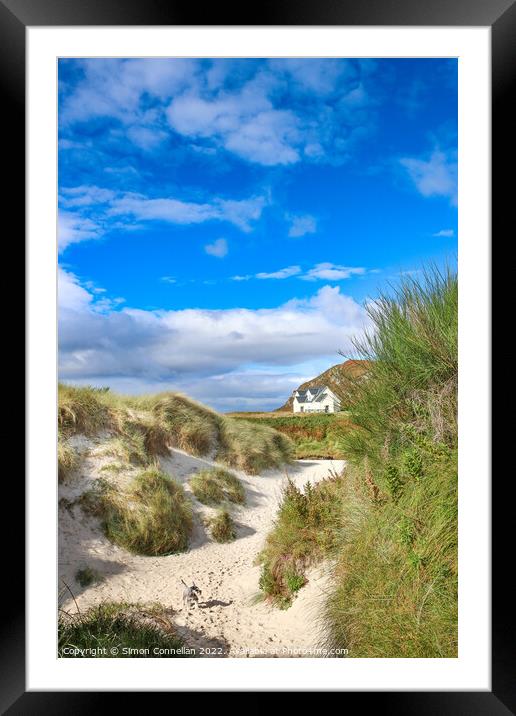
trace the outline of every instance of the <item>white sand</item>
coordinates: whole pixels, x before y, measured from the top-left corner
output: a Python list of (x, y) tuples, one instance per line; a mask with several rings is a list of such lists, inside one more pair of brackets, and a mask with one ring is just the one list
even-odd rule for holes
[[(135, 556), (111, 544), (102, 533), (96, 520), (84, 514), (79, 507), (60, 508), (59, 574), (72, 589), (81, 610), (105, 600), (148, 603), (157, 601), (169, 610), (170, 617), (188, 645), (216, 649), (212, 656), (318, 656), (314, 651), (322, 642), (318, 619), (328, 578), (328, 568), (323, 567), (310, 571), (308, 584), (301, 590), (289, 609), (284, 611), (254, 600), (258, 593), (259, 567), (254, 564), (277, 512), (281, 486), (287, 473), (300, 486), (308, 481), (315, 482), (327, 476), (330, 470), (340, 472), (344, 465), (342, 460), (301, 460), (282, 471), (268, 471), (257, 477), (236, 472), (246, 488), (246, 505), (234, 508), (233, 515), (237, 525), (237, 540), (228, 544), (214, 543), (205, 530), (201, 517), (197, 518), (189, 550), (182, 554), (163, 557)], [(79, 472), (69, 484), (60, 486), (60, 497), (72, 500), (87, 488), (93, 479), (102, 476), (115, 481), (127, 479), (129, 475), (110, 476), (108, 472), (99, 472), (99, 468), (114, 459), (99, 455), (99, 447), (81, 442), (81, 448), (90, 450)], [(208, 459), (196, 458), (172, 449), (170, 458), (162, 459), (163, 470), (184, 483), (201, 468), (216, 464)], [(194, 581), (203, 590), (199, 608), (183, 611), (181, 577), (188, 585)], [(96, 569), (104, 578), (102, 583), (83, 589), (75, 582), (75, 571), (86, 566)], [(200, 516), (211, 511), (195, 501), (195, 507)], [(65, 597), (63, 607), (71, 611), (75, 609), (72, 600)]]

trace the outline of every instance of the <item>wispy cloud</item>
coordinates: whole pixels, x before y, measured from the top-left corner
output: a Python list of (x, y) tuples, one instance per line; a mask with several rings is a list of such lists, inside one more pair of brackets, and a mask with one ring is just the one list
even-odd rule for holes
[(434, 237), (445, 237), (449, 238), (454, 237), (455, 233), (453, 229), (443, 229), (431, 235)]
[(437, 148), (426, 158), (400, 158), (400, 164), (407, 172), (410, 178), (421, 195), (427, 197), (439, 196), (448, 198), (453, 205), (457, 205), (457, 150), (444, 151)]
[(354, 275), (361, 275), (365, 273), (366, 269), (362, 267), (348, 267), (334, 264), (327, 262), (318, 264), (304, 274), (301, 278), (308, 281), (323, 280), (337, 281), (347, 279)]
[(58, 219), (58, 246), (60, 252), (64, 251), (71, 244), (102, 238), (103, 230), (101, 225), (93, 220), (82, 216), (78, 213), (69, 211), (60, 211)]
[(197, 224), (209, 221), (225, 221), (233, 224), (243, 231), (248, 232), (252, 229), (252, 222), (258, 220), (266, 203), (265, 197), (257, 197), (241, 200), (231, 200), (214, 198), (207, 202), (201, 203), (186, 201), (174, 198), (150, 198), (144, 195), (128, 193), (112, 201), (107, 213), (111, 215), (130, 216), (143, 221), (157, 220), (175, 224)]
[(317, 220), (312, 215), (301, 215), (287, 214), (286, 218), (290, 225), (288, 236), (294, 238), (303, 236), (307, 234), (314, 233), (317, 231)]
[[(114, 229), (134, 230), (140, 228), (139, 222), (161, 221), (181, 225), (194, 225), (211, 221), (228, 222), (244, 232), (250, 232), (255, 222), (259, 220), (263, 210), (269, 200), (264, 196), (258, 196), (237, 200), (214, 197), (204, 202), (194, 202), (170, 197), (156, 198), (137, 193), (129, 192), (124, 193), (98, 187), (81, 185), (73, 188), (63, 188), (60, 193), (60, 211), (58, 231), (60, 251), (64, 250), (70, 244), (99, 238)], [(216, 250), (223, 251), (223, 244), (217, 244)]]
[[(324, 280), (337, 281), (348, 279), (355, 275), (362, 275), (366, 273), (366, 269), (362, 267), (350, 267), (333, 264), (328, 262), (320, 263), (305, 271), (298, 265), (291, 266), (271, 272), (262, 272), (252, 275), (241, 275), (233, 276), (231, 280), (238, 281), (247, 281), (254, 278), (259, 279), (272, 279), (281, 280), (291, 278), (295, 278), (310, 281)], [(378, 269), (375, 269), (370, 272), (378, 273)]]
[(255, 277), (259, 279), (275, 279), (280, 280), (292, 277), (297, 275), (301, 273), (301, 267), (296, 265), (287, 267), (274, 272), (266, 273), (268, 272), (263, 272), (257, 273)]
[(210, 255), (219, 258), (225, 257), (228, 253), (228, 244), (225, 238), (219, 238), (212, 243), (205, 245), (205, 252)]

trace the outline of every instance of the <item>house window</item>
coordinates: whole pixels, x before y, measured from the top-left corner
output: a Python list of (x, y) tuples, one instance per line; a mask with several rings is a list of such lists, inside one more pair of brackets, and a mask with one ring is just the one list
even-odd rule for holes
[(327, 404), (325, 407), (325, 413), (328, 413), (329, 411), (329, 407)]

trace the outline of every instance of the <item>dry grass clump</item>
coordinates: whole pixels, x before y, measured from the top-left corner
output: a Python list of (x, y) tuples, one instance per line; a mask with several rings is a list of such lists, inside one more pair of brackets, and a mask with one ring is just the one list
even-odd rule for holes
[(102, 399), (106, 390), (89, 387), (78, 387), (62, 384), (58, 385), (58, 419), (59, 427), (63, 434), (68, 435), (79, 433), (90, 436), (110, 427), (112, 416), (111, 411)]
[(280, 466), (291, 461), (293, 454), (293, 444), (289, 438), (270, 427), (227, 418), (221, 418), (220, 435), (220, 446), (217, 455), (217, 459), (231, 467), (250, 474), (258, 474), (264, 470)]
[(215, 516), (208, 520), (208, 524), (212, 538), (217, 542), (222, 543), (227, 543), (236, 540), (236, 532), (234, 523), (232, 517), (227, 509), (220, 509)]
[(192, 507), (181, 485), (154, 467), (144, 470), (135, 476), (126, 491), (119, 491), (105, 479), (97, 479), (92, 487), (80, 497), (81, 507), (88, 513), (101, 519), (106, 536), (114, 543), (136, 554), (156, 556), (180, 552), (187, 549), (189, 536), (192, 528)]
[(198, 500), (204, 504), (219, 504), (226, 500), (233, 503), (240, 504), (245, 504), (245, 492), (241, 481), (233, 474), (221, 468), (209, 468), (198, 472), (191, 478), (190, 483), (193, 493)]
[(192, 508), (181, 486), (154, 467), (137, 474), (131, 483), (127, 493), (118, 493), (110, 492), (106, 497), (104, 503), (104, 527), (107, 537), (116, 544), (136, 554), (156, 556), (186, 551), (192, 526)]
[(171, 440), (171, 444), (185, 451), (198, 456), (204, 456), (211, 452), (217, 444), (219, 431), (218, 426), (220, 418), (217, 413), (179, 394), (170, 393), (162, 396), (158, 396), (153, 409), (154, 414), (165, 428)]
[(80, 458), (77, 452), (60, 433), (58, 444), (58, 478), (59, 482), (64, 482), (67, 478), (71, 476), (78, 467), (80, 462)]

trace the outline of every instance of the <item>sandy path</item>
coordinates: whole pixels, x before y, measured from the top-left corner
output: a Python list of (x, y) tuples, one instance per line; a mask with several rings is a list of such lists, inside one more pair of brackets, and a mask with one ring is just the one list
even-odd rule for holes
[[(317, 648), (321, 638), (317, 625), (322, 594), (327, 586), (327, 577), (323, 569), (311, 570), (308, 583), (300, 592), (290, 609), (283, 611), (256, 600), (260, 568), (254, 563), (277, 512), (281, 486), (287, 473), (300, 486), (308, 481), (315, 482), (327, 476), (330, 470), (341, 471), (344, 461), (301, 460), (282, 471), (269, 471), (257, 477), (238, 473), (246, 490), (246, 505), (232, 510), (237, 526), (237, 539), (228, 545), (212, 542), (205, 530), (201, 519), (197, 519), (190, 548), (186, 553), (162, 557), (135, 556), (111, 544), (104, 536), (95, 522), (78, 508), (60, 509), (59, 574), (71, 586), (81, 610), (104, 600), (136, 602), (158, 602), (170, 610), (171, 618), (190, 646), (215, 648), (214, 656), (286, 656), (303, 655), (303, 650)], [(210, 460), (190, 456), (174, 449), (170, 457), (161, 461), (164, 470), (186, 484), (186, 480), (200, 468), (215, 464)], [(93, 457), (86, 459), (79, 479), (69, 485), (61, 486), (60, 496), (73, 500), (97, 475), (101, 459)], [(201, 607), (182, 612), (182, 577), (189, 585), (193, 580), (202, 590)], [(104, 576), (104, 581), (82, 591), (74, 578), (77, 569), (89, 565)], [(210, 511), (197, 503), (195, 508), (201, 513)], [(64, 606), (71, 609), (72, 605), (67, 601)]]

